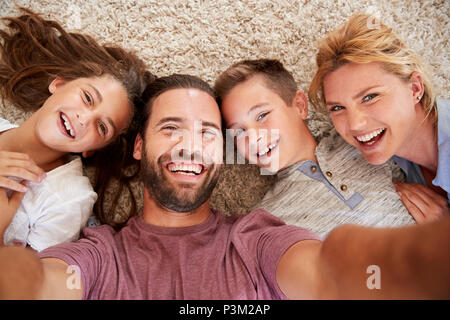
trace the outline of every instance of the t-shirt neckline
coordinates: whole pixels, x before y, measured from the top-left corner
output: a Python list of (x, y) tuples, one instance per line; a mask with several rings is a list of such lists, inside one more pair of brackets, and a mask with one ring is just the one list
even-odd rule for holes
[(137, 217), (136, 222), (141, 229), (147, 232), (159, 234), (164, 235), (171, 235), (178, 236), (188, 234), (192, 234), (200, 232), (205, 230), (209, 228), (217, 223), (219, 214), (214, 210), (210, 208), (210, 214), (204, 221), (199, 224), (185, 227), (166, 227), (154, 225), (146, 222), (143, 218), (142, 214)]

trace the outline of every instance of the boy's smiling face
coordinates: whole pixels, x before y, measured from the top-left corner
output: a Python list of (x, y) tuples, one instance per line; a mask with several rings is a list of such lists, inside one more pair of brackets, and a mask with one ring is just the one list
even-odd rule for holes
[(299, 90), (290, 106), (275, 92), (267, 86), (266, 81), (262, 75), (256, 75), (237, 85), (225, 96), (222, 102), (221, 110), (227, 129), (231, 129), (239, 152), (251, 163), (256, 164), (260, 167), (276, 172), (294, 164), (301, 155), (311, 148), (305, 148), (303, 136), (310, 133), (304, 122), (307, 116), (307, 103), (306, 96)]

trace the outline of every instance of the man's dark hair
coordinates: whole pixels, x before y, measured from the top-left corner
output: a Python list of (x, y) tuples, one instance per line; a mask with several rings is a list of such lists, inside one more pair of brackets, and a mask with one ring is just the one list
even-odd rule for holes
[(142, 95), (141, 101), (146, 107), (144, 108), (139, 121), (139, 132), (144, 139), (145, 135), (145, 131), (147, 126), (148, 120), (150, 117), (154, 101), (162, 94), (167, 91), (174, 89), (184, 88), (187, 89), (198, 89), (208, 94), (216, 100), (216, 96), (210, 85), (198, 77), (184, 74), (174, 74), (169, 76), (158, 78), (147, 86)]

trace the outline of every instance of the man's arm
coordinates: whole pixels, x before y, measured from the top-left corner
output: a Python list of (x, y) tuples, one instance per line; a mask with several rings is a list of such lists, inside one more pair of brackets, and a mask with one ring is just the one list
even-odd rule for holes
[(57, 259), (38, 259), (33, 251), (19, 247), (7, 246), (0, 248), (0, 299), (82, 299), (82, 292), (81, 279), (75, 283), (80, 283), (79, 289), (71, 283), (71, 277), (80, 276), (71, 272), (67, 272), (69, 267), (64, 261)]
[(281, 259), (277, 269), (277, 280), (281, 290), (290, 298), (297, 299), (450, 299), (450, 218), (446, 217), (436, 222), (399, 228), (371, 228), (352, 225), (341, 226), (332, 231), (323, 242), (309, 240), (300, 242), (288, 249)]

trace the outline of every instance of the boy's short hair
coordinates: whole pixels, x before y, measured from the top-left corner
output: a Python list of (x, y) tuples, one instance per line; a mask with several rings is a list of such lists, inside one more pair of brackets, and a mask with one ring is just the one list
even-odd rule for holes
[(265, 81), (268, 88), (278, 94), (289, 107), (291, 105), (297, 91), (297, 85), (291, 73), (286, 70), (280, 61), (268, 59), (260, 59), (256, 60), (245, 60), (234, 64), (220, 75), (215, 82), (214, 87), (220, 107), (223, 100), (230, 92), (237, 85), (248, 80), (254, 76), (261, 75)]

